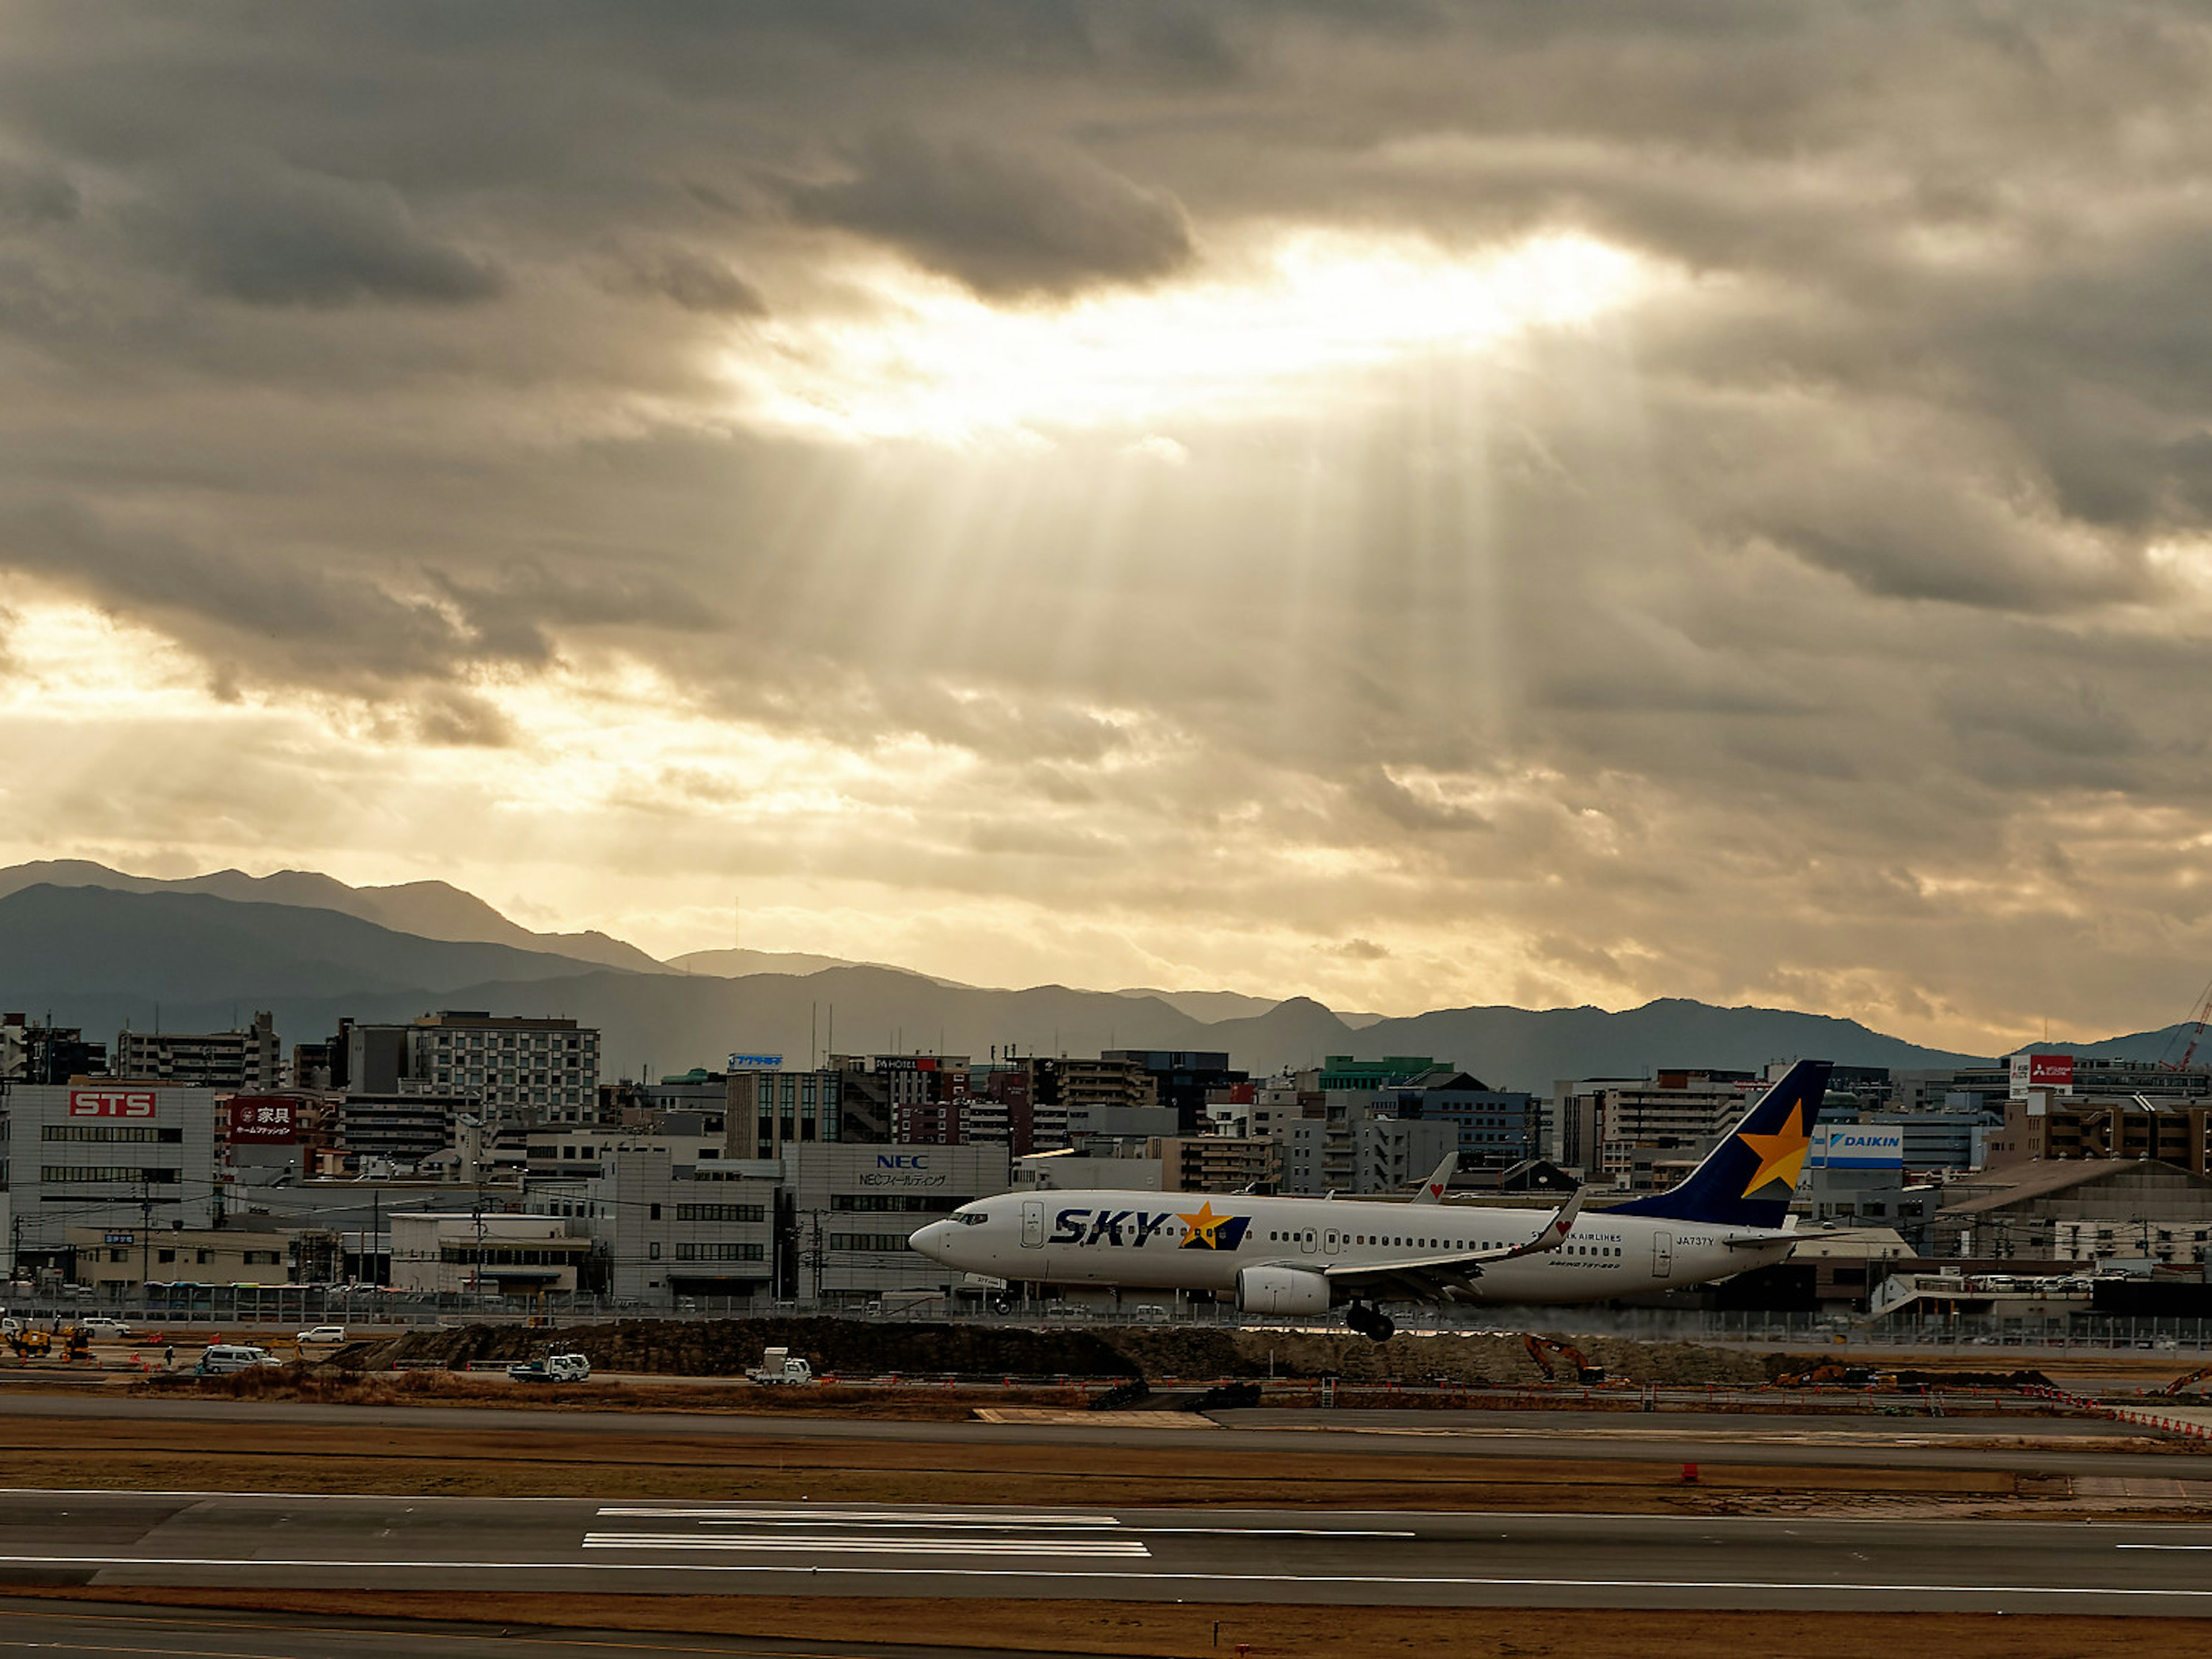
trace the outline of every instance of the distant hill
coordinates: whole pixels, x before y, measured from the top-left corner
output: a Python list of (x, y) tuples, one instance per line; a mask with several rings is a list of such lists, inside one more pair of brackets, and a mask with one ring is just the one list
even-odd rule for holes
[(666, 972), (665, 966), (639, 949), (598, 931), (542, 935), (521, 927), (472, 894), (438, 880), (357, 889), (321, 873), (287, 870), (257, 878), (234, 869), (173, 880), (130, 875), (88, 860), (43, 860), (0, 869), (0, 896), (40, 884), (139, 893), (166, 892), (202, 894), (228, 900), (333, 910), (398, 932), (433, 939), (491, 943), (640, 972)]
[[(782, 953), (736, 953), (797, 965), (799, 970), (738, 974), (622, 971), (551, 951), (409, 933), (332, 908), (252, 901), (155, 883), (144, 891), (86, 883), (23, 884), (0, 899), (0, 1004), (109, 1034), (125, 1022), (180, 1030), (227, 1028), (257, 1007), (271, 1008), (289, 1040), (325, 1036), (340, 1017), (404, 1020), (442, 1006), (574, 1016), (603, 1028), (611, 1075), (716, 1066), (729, 1051), (782, 1052), (794, 1066), (831, 1052), (939, 1051), (988, 1059), (994, 1052), (1096, 1054), (1109, 1047), (1226, 1052), (1233, 1066), (1256, 1073), (1318, 1065), (1327, 1055), (1431, 1054), (1500, 1085), (1547, 1092), (1560, 1077), (1645, 1076), (1662, 1066), (1753, 1067), (1809, 1054), (1851, 1064), (1936, 1067), (1972, 1058), (1904, 1042), (1847, 1020), (1786, 1011), (1661, 1000), (1629, 1011), (1470, 1007), (1356, 1024), (1304, 997), (1271, 1004), (1231, 993), (1095, 992), (1049, 985), (1012, 991), (950, 983), (905, 970)], [(359, 890), (298, 872), (256, 879), (228, 872), (198, 880), (244, 892), (316, 897), (411, 895), (443, 926), (463, 925), (473, 898), (438, 884)], [(2169, 1034), (2145, 1033), (2081, 1048), (2157, 1058)]]
[[(572, 958), (490, 944), (441, 941), (399, 933), (331, 909), (234, 901), (188, 892), (136, 893), (40, 884), (0, 896), (0, 1004), (25, 1012), (52, 1010), (73, 1024), (71, 1009), (88, 1001), (115, 1007), (144, 1025), (153, 1005), (212, 1006), (391, 993), (416, 1002), (493, 979), (514, 984), (571, 979), (592, 967)], [(168, 1029), (193, 1029), (164, 1018)]]
[(1874, 1031), (1855, 1021), (1789, 1011), (1748, 1007), (1723, 1008), (1692, 1000), (1668, 998), (1618, 1013), (1593, 1007), (1533, 1011), (1508, 1006), (1469, 1007), (1382, 1021), (1358, 1033), (1356, 1049), (1362, 1057), (1424, 1054), (1455, 1062), (1495, 1085), (1548, 1092), (1555, 1079), (1607, 1076), (1646, 1077), (1662, 1067), (1698, 1066), (1753, 1070), (1771, 1060), (1816, 1056), (1844, 1064), (1905, 1068), (1950, 1066), (1976, 1058), (1920, 1046)]

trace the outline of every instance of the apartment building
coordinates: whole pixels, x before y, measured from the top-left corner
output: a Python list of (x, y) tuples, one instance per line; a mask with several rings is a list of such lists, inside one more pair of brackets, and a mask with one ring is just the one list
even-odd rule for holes
[(246, 1029), (210, 1033), (138, 1032), (126, 1030), (118, 1034), (110, 1071), (115, 1078), (196, 1088), (275, 1091), (285, 1084), (283, 1054), (270, 1012), (258, 1011)]

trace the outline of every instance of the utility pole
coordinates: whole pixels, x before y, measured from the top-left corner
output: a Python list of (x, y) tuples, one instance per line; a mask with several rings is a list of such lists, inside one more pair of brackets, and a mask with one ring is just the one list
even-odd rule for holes
[(140, 1176), (142, 1223), (139, 1231), (142, 1255), (142, 1267), (140, 1284), (140, 1307), (142, 1318), (149, 1298), (148, 1279), (149, 1275), (150, 1246), (150, 1220), (152, 1204), (150, 1191), (150, 1180), (148, 1171), (142, 1168)]

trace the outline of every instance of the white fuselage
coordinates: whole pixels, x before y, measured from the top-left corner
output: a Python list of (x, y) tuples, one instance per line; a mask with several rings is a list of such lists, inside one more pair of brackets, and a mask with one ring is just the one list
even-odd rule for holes
[[(1547, 1218), (1541, 1210), (1314, 1199), (1074, 1190), (1037, 1194), (1008, 1194), (975, 1201), (911, 1236), (913, 1248), (948, 1267), (1012, 1281), (1232, 1292), (1240, 1270), (1263, 1266), (1311, 1268), (1384, 1264), (1514, 1247), (1534, 1239)], [(1559, 1249), (1483, 1266), (1472, 1282), (1483, 1302), (1553, 1304), (1600, 1300), (1722, 1278), (1785, 1260), (1795, 1243), (1788, 1235), (1601, 1211), (1583, 1212)]]

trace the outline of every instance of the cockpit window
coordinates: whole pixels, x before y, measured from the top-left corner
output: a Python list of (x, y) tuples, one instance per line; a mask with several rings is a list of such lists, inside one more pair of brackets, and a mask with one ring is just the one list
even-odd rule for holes
[(979, 1226), (986, 1224), (988, 1218), (985, 1213), (977, 1210), (963, 1209), (954, 1212), (951, 1218), (965, 1226)]

